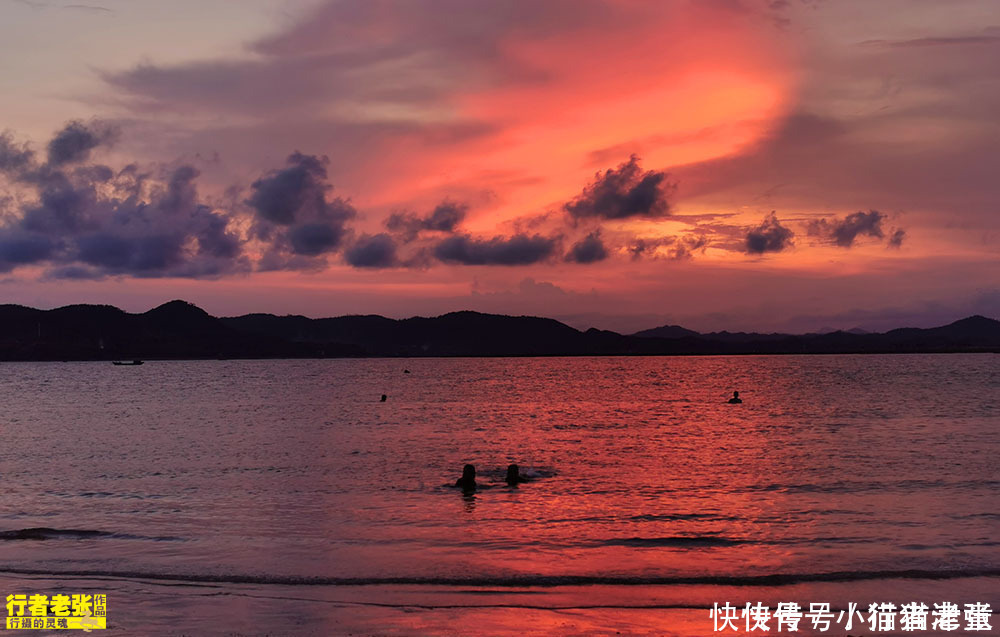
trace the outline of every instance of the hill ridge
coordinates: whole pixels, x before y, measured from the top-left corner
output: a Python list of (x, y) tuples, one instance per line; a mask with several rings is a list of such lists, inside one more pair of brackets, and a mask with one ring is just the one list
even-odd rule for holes
[(306, 316), (253, 313), (232, 317), (213, 317), (195, 304), (175, 299), (142, 313), (129, 313), (110, 305), (74, 304), (46, 311), (14, 304), (0, 305), (0, 360), (105, 360), (117, 358), (172, 359), (203, 358), (259, 358), (456, 356), (522, 356), (899, 353), (936, 352), (1000, 352), (1000, 321), (976, 314), (935, 328), (900, 328), (883, 333), (763, 334), (724, 331), (704, 334), (675, 325), (625, 335), (597, 328), (581, 331), (552, 318), (524, 315), (516, 316), (463, 310), (430, 317), (416, 316), (399, 320), (371, 314), (310, 319)]

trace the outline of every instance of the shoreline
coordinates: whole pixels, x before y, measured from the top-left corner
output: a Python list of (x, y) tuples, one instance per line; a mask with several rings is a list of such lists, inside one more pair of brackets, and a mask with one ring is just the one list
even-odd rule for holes
[[(498, 590), (494, 587), (464, 586), (346, 586), (220, 585), (156, 582), (140, 579), (79, 578), (51, 576), (15, 577), (0, 573), (0, 587), (27, 593), (61, 588), (108, 594), (108, 635), (122, 634), (263, 636), (268, 635), (388, 635), (465, 634), (472, 625), (478, 634), (503, 635), (537, 634), (558, 635), (602, 634), (698, 636), (713, 634), (712, 605), (764, 602), (774, 608), (781, 601), (796, 601), (807, 608), (810, 602), (829, 602), (834, 613), (847, 608), (850, 602), (866, 609), (869, 602), (941, 601), (991, 603), (997, 618), (1000, 594), (996, 577), (973, 577), (946, 582), (893, 579), (892, 594), (886, 594), (886, 579), (859, 587), (845, 582), (772, 587), (683, 586), (596, 586), (524, 587)], [(802, 624), (796, 635), (844, 635), (850, 632), (837, 625), (821, 632)], [(867, 625), (855, 623), (854, 633), (867, 634)], [(728, 635), (768, 634), (727, 630)], [(889, 635), (909, 633), (880, 631)]]
[[(304, 361), (357, 360), (453, 360), (468, 359), (472, 360), (493, 359), (545, 359), (628, 358), (632, 359), (661, 358), (789, 357), (802, 356), (836, 357), (840, 356), (979, 355), (1000, 354), (1000, 349), (982, 350), (887, 351), (827, 352), (754, 352), (726, 353), (669, 353), (661, 354), (635, 353), (607, 354), (603, 353), (583, 354), (519, 355), (477, 355), (393, 356), (375, 355), (369, 356), (235, 357), (224, 358), (210, 357), (138, 357), (145, 362), (217, 362), (240, 361)], [(0, 359), (0, 363), (110, 363), (123, 357), (112, 358), (22, 359)], [(135, 357), (124, 357), (130, 361)]]

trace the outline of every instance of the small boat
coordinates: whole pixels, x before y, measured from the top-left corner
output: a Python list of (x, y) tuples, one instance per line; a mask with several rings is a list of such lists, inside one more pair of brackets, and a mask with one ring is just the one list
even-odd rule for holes
[(131, 361), (112, 361), (112, 364), (118, 366), (135, 366), (144, 364), (144, 361), (136, 359)]

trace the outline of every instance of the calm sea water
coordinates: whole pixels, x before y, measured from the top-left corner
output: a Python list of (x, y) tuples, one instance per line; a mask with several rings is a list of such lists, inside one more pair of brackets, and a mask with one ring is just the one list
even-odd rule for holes
[[(832, 602), (836, 609), (852, 601), (988, 602), (1000, 608), (1000, 357), (993, 355), (861, 356), (150, 362), (141, 367), (115, 367), (106, 363), (0, 364), (0, 480), (0, 593), (90, 591), (109, 594), (109, 622), (119, 634), (337, 634), (344, 632), (481, 634), (520, 627), (522, 632), (588, 632), (612, 617), (621, 632), (710, 634), (712, 602)], [(466, 462), (476, 464), (482, 489), (470, 497), (450, 487)], [(503, 485), (504, 468), (515, 461), (533, 480), (516, 488)], [(745, 398), (742, 405), (725, 404), (734, 388)], [(603, 608), (603, 619), (585, 614)]]

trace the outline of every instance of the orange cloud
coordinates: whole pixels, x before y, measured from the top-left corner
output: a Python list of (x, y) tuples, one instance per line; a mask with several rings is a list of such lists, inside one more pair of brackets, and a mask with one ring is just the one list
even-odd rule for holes
[(789, 50), (773, 43), (771, 26), (738, 12), (670, 2), (662, 3), (617, 3), (616, 21), (543, 37), (511, 35), (500, 41), (500, 53), (533, 72), (527, 79), (460, 90), (451, 98), (456, 118), (487, 123), (497, 132), (450, 147), (443, 147), (409, 157), (420, 171), (406, 175), (381, 193), (376, 204), (422, 192), (436, 198), (455, 187), (491, 189), (490, 174), (517, 175), (523, 183), (498, 191), (492, 208), (471, 217), (470, 230), (485, 232), (516, 216), (539, 212), (577, 192), (596, 170), (613, 166), (637, 152), (648, 167), (663, 167), (727, 156), (762, 138), (788, 110), (795, 88), (794, 60)]

